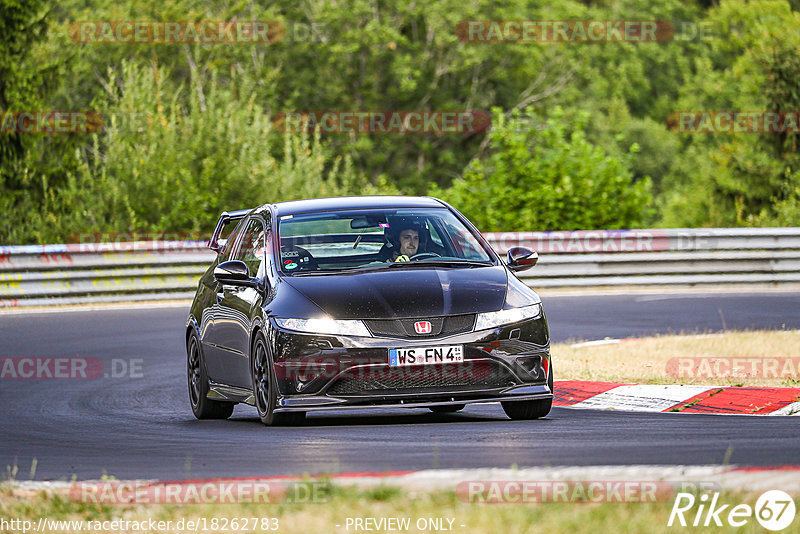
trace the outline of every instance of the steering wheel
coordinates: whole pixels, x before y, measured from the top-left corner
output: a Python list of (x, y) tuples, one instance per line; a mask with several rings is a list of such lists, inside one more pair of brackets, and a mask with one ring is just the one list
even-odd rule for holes
[(410, 261), (417, 261), (423, 259), (435, 257), (441, 257), (441, 255), (433, 252), (422, 252), (414, 255), (409, 258)]

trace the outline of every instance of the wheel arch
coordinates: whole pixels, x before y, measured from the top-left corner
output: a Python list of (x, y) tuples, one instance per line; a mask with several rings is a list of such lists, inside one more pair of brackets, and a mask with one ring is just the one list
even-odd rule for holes
[(189, 338), (192, 332), (194, 331), (198, 337), (198, 341), (200, 341), (200, 337), (199, 326), (194, 316), (190, 315), (188, 318), (186, 323), (185, 338), (184, 340), (187, 347), (188, 347)]
[[(254, 319), (250, 334), (250, 338), (249, 347), (250, 351), (249, 358), (252, 358), (253, 351), (256, 339), (259, 333), (263, 333), (268, 324), (267, 320), (259, 316), (258, 316)], [(269, 338), (267, 334), (264, 334), (268, 345), (269, 343)]]

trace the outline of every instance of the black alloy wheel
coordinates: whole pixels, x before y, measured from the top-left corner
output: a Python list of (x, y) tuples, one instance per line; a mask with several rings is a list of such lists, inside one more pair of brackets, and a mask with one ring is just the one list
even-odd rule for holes
[(264, 336), (259, 332), (253, 347), (251, 362), (251, 371), (253, 386), (254, 403), (262, 423), (269, 426), (289, 426), (301, 424), (305, 418), (305, 412), (274, 413), (277, 405), (277, 388), (272, 361)]
[(209, 382), (199, 341), (196, 333), (191, 331), (187, 344), (187, 374), (190, 405), (194, 414), (197, 419), (227, 419), (232, 414), (235, 403), (216, 401), (208, 398), (209, 388)]

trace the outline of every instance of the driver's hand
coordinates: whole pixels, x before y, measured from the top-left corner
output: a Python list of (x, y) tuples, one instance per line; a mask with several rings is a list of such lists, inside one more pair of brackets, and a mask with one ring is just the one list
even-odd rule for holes
[(410, 260), (409, 256), (405, 255), (401, 255), (394, 261), (397, 262), (409, 262)]

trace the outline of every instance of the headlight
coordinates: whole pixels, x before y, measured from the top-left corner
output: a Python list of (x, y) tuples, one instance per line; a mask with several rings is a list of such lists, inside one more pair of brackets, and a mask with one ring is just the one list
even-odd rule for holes
[(516, 323), (528, 319), (534, 318), (540, 315), (541, 311), (541, 304), (537, 303), (532, 305), (493, 312), (484, 313), (478, 314), (475, 326), (476, 331), (492, 328), (503, 325)]
[(352, 336), (371, 337), (371, 334), (362, 321), (358, 320), (337, 320), (329, 318), (302, 319), (290, 318), (281, 319), (276, 318), (275, 320), (279, 327), (290, 330), (315, 334), (340, 335)]

